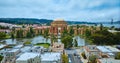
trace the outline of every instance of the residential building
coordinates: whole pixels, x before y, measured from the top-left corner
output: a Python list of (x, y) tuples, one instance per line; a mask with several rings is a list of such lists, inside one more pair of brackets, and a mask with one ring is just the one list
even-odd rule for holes
[(49, 52), (47, 53), (41, 54), (41, 63), (62, 63), (61, 58), (61, 53), (55, 52)]
[(44, 53), (44, 47), (40, 46), (34, 46), (32, 47), (30, 52), (42, 53)]
[(35, 53), (26, 52), (26, 53), (21, 54), (23, 55), (19, 55), (21, 56), (16, 59), (16, 63), (41, 63), (40, 60), (40, 54), (39, 53)]
[(97, 55), (95, 56), (99, 57), (99, 52), (96, 47), (96, 45), (86, 45), (88, 46), (84, 46), (84, 48), (85, 54), (88, 60), (90, 56), (93, 55)]

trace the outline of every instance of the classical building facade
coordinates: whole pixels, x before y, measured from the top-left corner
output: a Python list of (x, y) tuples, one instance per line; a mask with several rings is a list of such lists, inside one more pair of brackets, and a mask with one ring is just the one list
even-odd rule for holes
[(50, 29), (51, 34), (58, 35), (60, 35), (66, 28), (67, 30), (67, 23), (62, 19), (58, 19), (54, 20), (51, 24), (51, 28)]

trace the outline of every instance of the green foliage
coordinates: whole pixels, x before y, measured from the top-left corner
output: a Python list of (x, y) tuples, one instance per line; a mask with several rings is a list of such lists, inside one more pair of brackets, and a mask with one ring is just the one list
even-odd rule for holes
[(49, 34), (49, 29), (47, 29), (49, 28), (45, 29), (44, 34), (44, 38), (46, 38), (46, 43), (47, 41), (49, 37), (48, 38)]
[(27, 38), (32, 38), (31, 32), (28, 31), (26, 35)]
[(3, 57), (3, 56), (0, 55), (0, 63), (2, 61)]
[(62, 37), (66, 37), (64, 36), (69, 35), (68, 30), (65, 29), (62, 33)]
[(67, 55), (66, 54), (62, 54), (62, 63), (69, 63), (69, 60)]
[(38, 43), (34, 45), (39, 46), (43, 46), (45, 48), (49, 48), (50, 44), (48, 43)]
[(15, 37), (13, 32), (11, 32), (11, 38), (14, 39)]
[(91, 31), (87, 29), (85, 32), (85, 35), (88, 39), (91, 35)]
[(97, 57), (94, 55), (92, 55), (89, 57), (90, 63), (97, 63), (96, 60)]
[(100, 24), (100, 30), (103, 30), (103, 24)]
[(6, 37), (6, 33), (4, 32), (0, 32), (0, 39), (5, 38)]
[(51, 40), (51, 44), (53, 44), (53, 42), (57, 41), (57, 38), (53, 35), (55, 34), (51, 34), (51, 38), (50, 36)]
[(24, 45), (28, 45), (32, 43), (28, 41), (27, 40), (24, 44)]
[(8, 25), (7, 27), (5, 26), (1, 26), (0, 24), (0, 29), (9, 29)]
[(76, 48), (78, 45), (77, 40), (75, 38), (74, 45)]
[(32, 27), (31, 26), (29, 32), (28, 30), (26, 36), (27, 38), (31, 38), (35, 36), (35, 35), (34, 31)]
[(120, 52), (118, 52), (115, 57), (115, 59), (119, 59), (120, 61)]
[(114, 33), (116, 34), (111, 33), (106, 30), (100, 30), (102, 31), (97, 31), (97, 32), (91, 35), (92, 42), (95, 44), (100, 45), (114, 45), (119, 44), (120, 40), (120, 36), (119, 38), (120, 34), (120, 33)]
[(77, 29), (81, 26), (77, 25)]
[(63, 37), (61, 40), (65, 47), (66, 48), (70, 48), (74, 45), (72, 43), (73, 41), (73, 40), (71, 36), (67, 35), (68, 36)]
[(81, 54), (84, 59), (88, 59), (87, 58), (85, 54), (85, 52), (81, 52), (83, 53)]
[(74, 32), (73, 27), (71, 25), (69, 33), (71, 37), (72, 35), (73, 37)]
[(16, 37), (17, 38), (23, 38), (23, 30), (21, 29), (19, 30), (17, 30)]

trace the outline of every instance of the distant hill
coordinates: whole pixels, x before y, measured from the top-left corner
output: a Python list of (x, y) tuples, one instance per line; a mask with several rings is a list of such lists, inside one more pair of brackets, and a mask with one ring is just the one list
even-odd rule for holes
[(14, 24), (44, 24), (44, 23), (48, 24), (52, 22), (52, 20), (43, 19), (39, 19), (29, 18), (0, 18), (0, 22), (2, 22)]
[[(44, 19), (40, 19), (30, 18), (0, 18), (0, 22), (2, 22), (14, 24), (45, 24), (50, 25), (50, 24), (53, 20)], [(69, 24), (94, 24), (96, 23), (91, 23), (82, 21), (78, 22), (79, 21), (65, 21)]]
[(117, 21), (113, 23), (120, 24), (120, 21)]
[[(2, 22), (14, 24), (45, 24), (50, 25), (50, 24), (53, 20), (46, 19), (42, 19), (28, 18), (0, 18), (0, 22)], [(69, 24), (95, 24), (104, 23), (102, 24), (107, 23), (109, 24), (111, 22), (92, 22), (78, 21), (65, 21)], [(116, 21), (118, 22), (113, 22), (116, 23), (120, 23), (120, 21)]]

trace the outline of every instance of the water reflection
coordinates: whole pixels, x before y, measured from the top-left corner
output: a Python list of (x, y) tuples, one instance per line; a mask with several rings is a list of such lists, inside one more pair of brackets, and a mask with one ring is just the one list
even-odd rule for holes
[[(33, 43), (31, 44), (41, 43), (51, 43), (51, 40), (49, 39), (47, 39), (42, 36), (37, 36), (33, 38), (29, 38), (19, 39), (13, 39), (15, 40), (11, 39), (1, 40), (5, 42), (5, 44), (9, 44), (8, 45), (12, 44), (16, 45), (14, 44), (22, 44), (27, 41), (29, 41)], [(46, 42), (46, 41), (47, 41), (48, 42)]]
[[(27, 41), (29, 41), (33, 43), (31, 44), (42, 43), (51, 43), (51, 39), (47, 39), (42, 36), (37, 36), (33, 38), (29, 38), (19, 39), (13, 39), (15, 40), (11, 39), (8, 39), (4, 40), (6, 44), (22, 44)], [(76, 39), (78, 43), (78, 46), (84, 46), (85, 44), (85, 40), (82, 38), (78, 36), (75, 36), (73, 39), (77, 38)], [(61, 39), (58, 39), (59, 44), (61, 41)]]
[(78, 43), (78, 46), (85, 46), (85, 39), (82, 38), (78, 36), (75, 36), (73, 39), (73, 40), (76, 39)]

